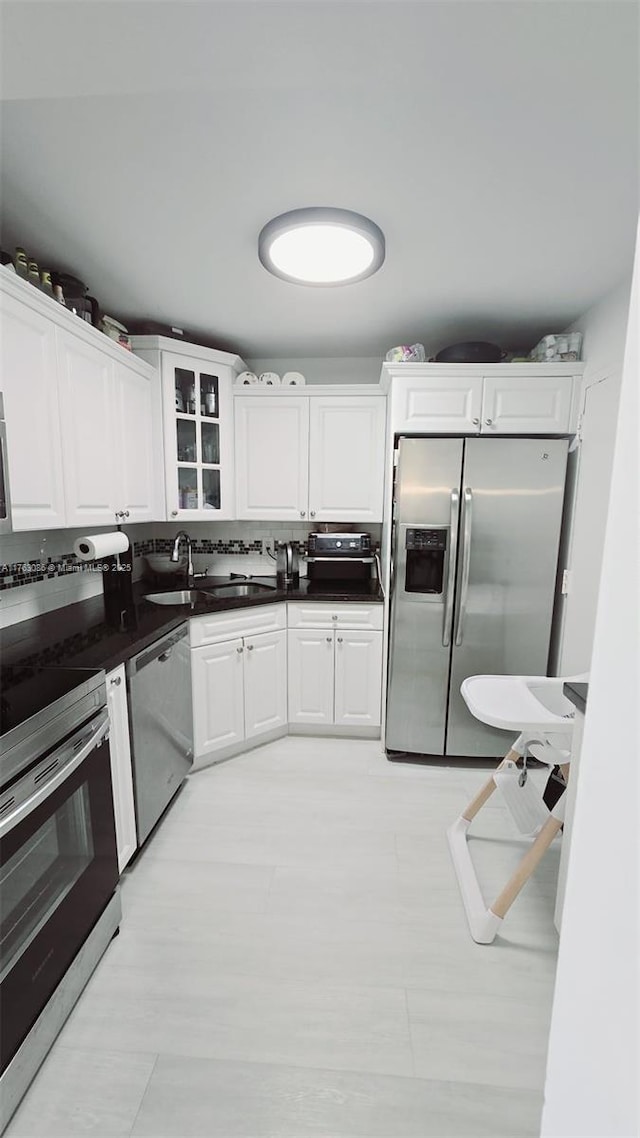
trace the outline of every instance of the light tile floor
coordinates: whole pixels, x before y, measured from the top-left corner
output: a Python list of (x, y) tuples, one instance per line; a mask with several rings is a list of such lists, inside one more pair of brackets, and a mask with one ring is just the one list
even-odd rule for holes
[[(476, 946), (469, 937), (444, 833), (486, 776), (485, 770), (388, 764), (377, 742), (289, 737), (192, 776), (122, 883), (122, 933), (113, 941), (5, 1134), (7, 1138), (68, 1138), (72, 1136), (156, 1138), (513, 1138), (538, 1135), (557, 942), (552, 920), (559, 851), (555, 847), (514, 906), (493, 946)], [(489, 893), (501, 884), (523, 850), (496, 796), (477, 819), (473, 849), (481, 881)]]

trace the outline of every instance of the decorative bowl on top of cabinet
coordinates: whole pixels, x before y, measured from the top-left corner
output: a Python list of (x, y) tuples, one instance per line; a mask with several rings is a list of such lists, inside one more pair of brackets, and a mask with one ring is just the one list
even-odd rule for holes
[(133, 352), (156, 367), (161, 375), (167, 520), (214, 520), (234, 517), (233, 446), (233, 403), (231, 391), (235, 376), (245, 368), (244, 362), (236, 355), (158, 336), (133, 336), (132, 341)]

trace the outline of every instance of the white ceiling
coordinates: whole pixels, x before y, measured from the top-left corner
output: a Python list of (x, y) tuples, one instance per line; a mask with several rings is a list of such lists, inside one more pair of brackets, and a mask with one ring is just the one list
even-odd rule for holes
[[(626, 0), (447, 0), (436, 2), (349, 0), (162, 0), (98, 0), (27, 2), (0, 3), (3, 25), (2, 246), (22, 244), (43, 264), (65, 269), (86, 280), (106, 311), (124, 319), (147, 318), (186, 326), (248, 356), (375, 355), (398, 343), (422, 340), (430, 352), (459, 339), (490, 339), (509, 347), (529, 347), (542, 334), (564, 327), (630, 270), (638, 205), (638, 5)], [(387, 258), (380, 272), (362, 283), (333, 289), (303, 288), (269, 276), (257, 259), (257, 235), (268, 218), (291, 208), (326, 203), (369, 215), (386, 232)]]

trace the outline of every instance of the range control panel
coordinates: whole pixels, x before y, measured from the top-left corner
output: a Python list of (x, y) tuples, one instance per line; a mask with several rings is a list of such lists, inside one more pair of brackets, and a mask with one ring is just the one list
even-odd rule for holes
[(446, 534), (446, 528), (436, 529), (420, 529), (408, 528), (406, 532), (406, 549), (418, 551), (439, 550), (445, 550), (447, 545)]

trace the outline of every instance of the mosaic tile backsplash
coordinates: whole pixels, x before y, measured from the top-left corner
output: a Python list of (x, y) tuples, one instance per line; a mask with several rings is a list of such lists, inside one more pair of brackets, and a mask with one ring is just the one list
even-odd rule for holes
[[(101, 574), (91, 563), (79, 562), (73, 552), (74, 541), (84, 530), (58, 530), (45, 532), (12, 534), (3, 538), (0, 548), (0, 625), (5, 626), (49, 610), (67, 605), (102, 592)], [(188, 523), (196, 572), (207, 570), (224, 575), (235, 569), (255, 574), (274, 574), (275, 567), (272, 555), (278, 541), (290, 541), (303, 553), (310, 528), (306, 523), (228, 521), (215, 523)], [(133, 574), (135, 581), (143, 576), (146, 568), (143, 558), (151, 552), (170, 553), (180, 525), (175, 523), (149, 523), (126, 527), (134, 553)], [(380, 525), (365, 526), (377, 543), (380, 538)]]
[[(91, 562), (80, 562), (72, 551), (47, 557), (46, 561), (38, 560), (0, 563), (0, 591), (16, 588), (40, 581), (85, 573), (94, 574), (96, 570)], [(273, 547), (273, 543), (259, 539), (247, 540), (230, 538), (215, 540), (204, 538), (192, 540), (192, 555), (234, 555), (265, 554), (267, 545)], [(134, 561), (151, 553), (170, 553), (173, 548), (174, 540), (168, 536), (133, 542)], [(305, 547), (305, 541), (278, 538), (277, 540), (291, 540), (301, 553)]]

